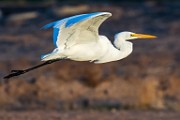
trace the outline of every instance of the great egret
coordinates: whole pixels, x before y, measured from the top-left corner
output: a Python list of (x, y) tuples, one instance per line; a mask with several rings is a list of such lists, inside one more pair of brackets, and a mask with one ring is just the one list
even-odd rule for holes
[(43, 27), (45, 29), (53, 27), (54, 31), (53, 32), (53, 38), (54, 44), (56, 48), (50, 53), (42, 56), (41, 59), (42, 61), (46, 61), (45, 63), (38, 65), (34, 67), (23, 70), (12, 70), (10, 74), (4, 77), (4, 78), (8, 78), (22, 74), (37, 68), (45, 65), (50, 64), (61, 59), (69, 59), (77, 61), (88, 61), (96, 63), (105, 63), (122, 59), (128, 56), (133, 50), (133, 44), (129, 41), (131, 40), (141, 38), (156, 38), (156, 36), (150, 35), (141, 34), (137, 34), (132, 32), (121, 32), (115, 35), (114, 46), (107, 37), (102, 35), (99, 35), (98, 32), (99, 27), (103, 22), (104, 21), (111, 16), (111, 13), (107, 12), (95, 12), (97, 13), (83, 14), (70, 17), (57, 21), (48, 24)]

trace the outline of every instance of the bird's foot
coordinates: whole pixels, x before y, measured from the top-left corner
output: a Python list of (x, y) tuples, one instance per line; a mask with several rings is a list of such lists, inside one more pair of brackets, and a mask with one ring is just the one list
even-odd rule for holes
[(11, 73), (8, 75), (4, 77), (4, 79), (8, 79), (15, 76), (18, 76), (26, 72), (26, 70), (11, 70)]
[(24, 70), (11, 70), (11, 73), (24, 73), (26, 71)]

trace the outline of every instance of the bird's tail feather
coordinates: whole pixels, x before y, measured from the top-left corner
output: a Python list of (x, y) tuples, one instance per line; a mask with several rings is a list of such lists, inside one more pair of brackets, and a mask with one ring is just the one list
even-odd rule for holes
[(49, 54), (43, 55), (41, 57), (41, 61), (45, 61), (57, 59), (64, 59), (66, 57), (60, 54), (52, 53)]

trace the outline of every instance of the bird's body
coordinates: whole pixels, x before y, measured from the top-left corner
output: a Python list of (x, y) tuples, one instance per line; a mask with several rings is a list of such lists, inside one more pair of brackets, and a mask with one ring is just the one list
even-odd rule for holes
[(72, 60), (79, 61), (90, 61), (92, 62), (98, 60), (100, 57), (105, 55), (107, 51), (108, 45), (108, 41), (105, 40), (103, 36), (99, 36), (99, 40), (96, 42), (84, 43), (75, 45), (68, 49), (63, 52), (66, 57), (67, 55), (67, 58)]
[(113, 45), (107, 37), (103, 36), (99, 36), (99, 38), (98, 42), (93, 42), (87, 43), (77, 44), (68, 49), (64, 49), (64, 50), (57, 48), (52, 53), (48, 54), (48, 58), (47, 60), (63, 58), (69, 59), (77, 61), (88, 61), (96, 63), (104, 63), (119, 60), (129, 55), (132, 51), (132, 43), (125, 43), (123, 44), (128, 44), (128, 48), (130, 49), (123, 49), (123, 46), (120, 51), (120, 47), (119, 45), (119, 49), (114, 46)]
[(128, 56), (133, 50), (133, 44), (129, 41), (126, 40), (131, 40), (141, 38), (156, 38), (156, 36), (140, 34), (138, 34), (131, 32), (121, 32), (115, 35), (115, 38), (113, 44), (111, 42), (106, 36), (101, 35), (100, 36), (98, 31), (99, 27), (107, 18), (111, 16), (111, 13), (107, 12), (95, 12), (97, 13), (83, 14), (70, 17), (57, 21), (48, 24), (43, 27), (45, 29), (53, 27), (53, 40), (55, 47), (55, 49), (50, 53), (42, 56), (40, 60), (45, 61), (45, 62), (41, 64), (27, 69), (21, 70), (12, 70), (10, 74), (4, 77), (6, 79), (23, 74), (30, 71), (48, 64), (50, 64), (57, 61), (61, 59), (69, 59), (77, 61), (88, 61), (96, 63), (105, 63), (122, 59)]

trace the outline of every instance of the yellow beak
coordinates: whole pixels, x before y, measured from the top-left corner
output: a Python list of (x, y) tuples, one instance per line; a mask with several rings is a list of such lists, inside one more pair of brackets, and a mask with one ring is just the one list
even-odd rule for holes
[(144, 34), (133, 34), (130, 36), (140, 38), (147, 38), (151, 39), (154, 38), (158, 38), (156, 36)]

